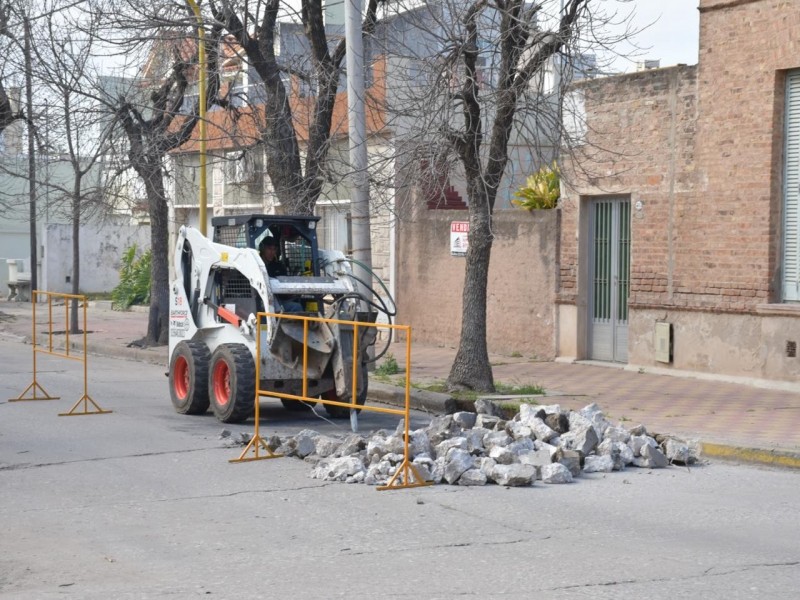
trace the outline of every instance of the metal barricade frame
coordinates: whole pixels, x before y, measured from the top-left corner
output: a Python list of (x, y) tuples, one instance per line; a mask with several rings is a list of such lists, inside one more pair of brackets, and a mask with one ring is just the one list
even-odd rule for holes
[[(12, 402), (48, 400), (56, 400), (61, 398), (52, 396), (40, 385), (37, 379), (37, 354), (44, 354), (83, 362), (83, 395), (66, 413), (59, 413), (59, 416), (71, 416), (95, 414), (107, 414), (113, 412), (101, 408), (91, 397), (88, 393), (88, 363), (87, 340), (87, 299), (85, 295), (68, 294), (37, 290), (33, 290), (32, 295), (32, 327), (33, 365), (33, 381), (18, 397), (8, 400)], [(70, 354), (70, 338), (69, 315), (70, 302), (80, 302), (82, 306), (82, 329), (83, 351), (80, 357)], [(65, 332), (64, 353), (54, 350), (53, 339), (53, 298), (64, 300), (65, 314)], [(37, 342), (37, 330), (36, 308), (39, 303), (39, 296), (45, 297), (48, 311), (48, 342), (44, 350)], [(79, 405), (83, 405), (83, 412), (77, 412)], [(31, 390), (33, 397), (24, 397)], [(37, 396), (37, 390), (42, 392), (43, 396)]]
[[(267, 397), (293, 400), (303, 402), (314, 402), (346, 408), (397, 415), (404, 417), (404, 459), (386, 485), (376, 487), (377, 491), (428, 486), (434, 483), (425, 480), (410, 460), (409, 454), (410, 438), (410, 396), (411, 330), (410, 326), (360, 321), (352, 321), (287, 313), (277, 313), (261, 312), (256, 315), (256, 357), (254, 411), (255, 428), (253, 436), (238, 458), (228, 461), (234, 463), (279, 458), (284, 455), (274, 453), (260, 434), (260, 397)], [(405, 342), (406, 366), (404, 388), (405, 394), (404, 409), (395, 409), (357, 404), (358, 385), (356, 385), (359, 365), (358, 357), (359, 327), (373, 327), (405, 332)], [(309, 322), (330, 323), (353, 327), (353, 368), (351, 381), (353, 385), (351, 402), (347, 402), (309, 397), (307, 372), (308, 360), (308, 338)], [(303, 322), (303, 384), (301, 396), (269, 390), (262, 390), (260, 386), (261, 345), (263, 317), (299, 320)], [(252, 450), (253, 456), (247, 456)]]

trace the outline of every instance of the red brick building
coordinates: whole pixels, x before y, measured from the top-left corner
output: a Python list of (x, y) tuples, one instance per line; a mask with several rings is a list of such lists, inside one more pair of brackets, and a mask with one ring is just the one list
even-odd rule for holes
[(562, 164), (567, 191), (562, 200), (560, 275), (557, 298), (557, 351), (560, 356), (620, 362), (650, 370), (662, 368), (751, 379), (791, 387), (800, 381), (800, 181), (800, 0), (700, 0), (700, 48), (698, 65), (666, 68), (578, 83), (572, 96), (579, 145), (573, 159)]

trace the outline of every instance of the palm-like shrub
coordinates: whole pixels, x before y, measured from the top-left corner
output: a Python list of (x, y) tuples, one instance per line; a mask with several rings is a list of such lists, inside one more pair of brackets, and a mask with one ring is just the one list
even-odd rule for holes
[(515, 192), (512, 204), (527, 210), (555, 208), (560, 197), (560, 175), (557, 165), (554, 161), (552, 166), (543, 166), (534, 174), (528, 177), (525, 185)]

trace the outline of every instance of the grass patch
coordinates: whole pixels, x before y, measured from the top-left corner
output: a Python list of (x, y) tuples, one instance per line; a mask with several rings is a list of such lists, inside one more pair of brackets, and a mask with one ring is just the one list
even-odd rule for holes
[(394, 356), (389, 352), (385, 357), (380, 365), (375, 369), (374, 373), (379, 376), (388, 376), (398, 374), (400, 370), (399, 366)]
[[(516, 395), (521, 396), (537, 396), (546, 394), (543, 387), (536, 385), (511, 385), (500, 383), (495, 384), (496, 391), (494, 394), (469, 390), (448, 391), (444, 381), (422, 384), (411, 383), (412, 388), (438, 393), (444, 393), (450, 395), (456, 402), (459, 410), (474, 411), (474, 403), (479, 398), (486, 398), (491, 399), (496, 396)], [(515, 400), (494, 401), (504, 415), (509, 418), (518, 412), (521, 403), (537, 404), (532, 400), (525, 401)]]
[(504, 395), (545, 395), (545, 389), (537, 384), (523, 385), (507, 385), (499, 382), (495, 384), (496, 393)]

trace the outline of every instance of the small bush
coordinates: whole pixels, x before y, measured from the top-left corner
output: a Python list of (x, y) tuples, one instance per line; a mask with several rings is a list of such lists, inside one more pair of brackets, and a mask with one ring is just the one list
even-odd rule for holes
[(127, 310), (132, 304), (145, 304), (149, 302), (150, 296), (151, 250), (147, 251), (137, 258), (137, 248), (135, 244), (126, 250), (122, 257), (122, 266), (120, 270), (120, 282), (112, 291), (111, 295), (114, 308), (118, 310)]
[(381, 365), (375, 369), (375, 373), (379, 375), (392, 375), (396, 374), (400, 372), (399, 366), (396, 360), (392, 354), (388, 353), (384, 359)]

